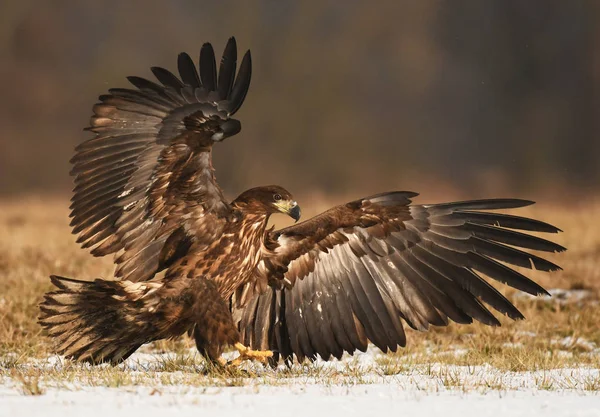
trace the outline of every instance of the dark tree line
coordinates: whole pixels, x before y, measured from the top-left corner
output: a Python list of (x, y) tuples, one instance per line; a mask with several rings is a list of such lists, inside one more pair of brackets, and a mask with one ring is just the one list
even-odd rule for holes
[(418, 188), (419, 180), (484, 190), (493, 183), (528, 190), (556, 185), (585, 189), (600, 185), (600, 117), (600, 9), (597, 2), (556, 0), (384, 2), (335, 1), (299, 2), (289, 0), (136, 2), (107, 1), (22, 1), (1, 3), (0, 72), (3, 82), (0, 106), (0, 192), (6, 194), (69, 189), (68, 163), (73, 147), (87, 136), (81, 129), (87, 124), (95, 98), (111, 86), (127, 86), (125, 75), (149, 76), (151, 64), (174, 69), (177, 52), (184, 50), (196, 55), (201, 43), (208, 40), (220, 51), (229, 36), (236, 35), (240, 47), (253, 49), (254, 75), (250, 93), (240, 116), (243, 132), (219, 147), (215, 157), (220, 181), (233, 192), (252, 185), (278, 183), (290, 188), (342, 194), (363, 190), (375, 191), (392, 188)]

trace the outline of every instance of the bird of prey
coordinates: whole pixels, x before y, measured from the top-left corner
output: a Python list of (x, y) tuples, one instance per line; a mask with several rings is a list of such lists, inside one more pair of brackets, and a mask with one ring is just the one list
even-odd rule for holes
[(494, 211), (528, 206), (533, 202), (516, 199), (492, 199), (433, 204), (411, 204), (417, 193), (402, 191), (373, 195), (334, 207), (315, 217), (280, 230), (267, 227), (270, 215), (283, 212), (298, 221), (301, 210), (290, 192), (279, 186), (264, 186), (250, 189), (228, 202), (215, 179), (211, 158), (213, 145), (241, 132), (241, 122), (232, 118), (245, 100), (251, 77), (251, 54), (246, 52), (238, 68), (236, 40), (231, 38), (225, 48), (218, 70), (211, 44), (201, 46), (198, 67), (186, 52), (178, 55), (178, 77), (162, 67), (151, 68), (157, 82), (134, 76), (128, 78), (134, 88), (113, 88), (94, 107), (89, 129), (95, 136), (79, 145), (72, 160), (75, 185), (71, 208), (72, 226), (81, 246), (96, 256), (114, 255), (115, 279), (86, 281), (51, 276), (55, 289), (44, 296), (39, 321), (56, 344), (56, 352), (79, 361), (120, 363), (145, 343), (189, 333), (206, 359), (223, 364), (222, 352), (230, 346), (240, 351), (233, 364), (248, 360), (265, 362), (339, 358), (346, 352), (366, 351), (369, 341), (386, 353), (406, 344), (404, 323), (417, 330), (476, 320), (493, 327), (500, 324), (489, 308), (515, 319), (524, 318), (517, 308), (488, 282), (489, 278), (530, 294), (543, 294), (547, 291), (511, 266), (548, 271), (561, 269), (556, 265), (526, 250), (561, 252), (564, 247), (526, 232), (558, 233), (559, 229), (544, 222)]

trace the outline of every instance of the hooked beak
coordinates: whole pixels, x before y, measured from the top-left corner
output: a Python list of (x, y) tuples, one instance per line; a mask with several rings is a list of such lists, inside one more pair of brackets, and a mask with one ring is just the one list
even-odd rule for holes
[(275, 205), (279, 211), (288, 215), (292, 218), (297, 222), (301, 216), (301, 211), (299, 206), (296, 201), (292, 201), (286, 200), (287, 201), (282, 201), (275, 203)]
[(296, 205), (288, 212), (289, 216), (293, 218), (297, 223), (301, 216), (301, 211), (299, 205), (298, 206), (296, 202)]
[(223, 140), (228, 137), (235, 135), (241, 131), (241, 124), (238, 120), (234, 119), (230, 119), (223, 122), (220, 126), (220, 130), (216, 132), (212, 135), (212, 140), (218, 142)]

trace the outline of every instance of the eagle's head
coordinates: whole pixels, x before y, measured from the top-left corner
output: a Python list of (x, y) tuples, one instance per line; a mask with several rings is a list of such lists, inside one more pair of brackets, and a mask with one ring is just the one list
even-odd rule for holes
[(290, 192), (279, 186), (263, 186), (250, 189), (244, 192), (235, 199), (232, 204), (237, 207), (243, 208), (244, 210), (259, 214), (263, 213), (268, 215), (278, 213), (283, 213), (288, 215), (296, 221), (300, 220), (301, 212), (300, 208)]

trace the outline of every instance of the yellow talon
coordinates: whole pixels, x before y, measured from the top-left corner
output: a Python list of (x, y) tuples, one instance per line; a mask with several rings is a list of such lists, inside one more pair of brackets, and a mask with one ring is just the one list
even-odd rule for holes
[(238, 357), (228, 362), (227, 364), (236, 366), (241, 364), (245, 360), (255, 360), (265, 364), (268, 362), (268, 358), (273, 357), (273, 352), (269, 350), (261, 351), (257, 350), (253, 350), (249, 348), (238, 342), (234, 346), (239, 353)]

